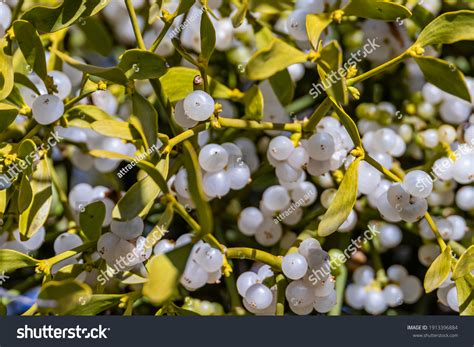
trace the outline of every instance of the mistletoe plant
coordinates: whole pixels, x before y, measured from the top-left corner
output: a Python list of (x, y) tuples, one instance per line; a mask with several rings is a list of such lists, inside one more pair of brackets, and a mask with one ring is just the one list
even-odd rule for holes
[(10, 0), (0, 3), (0, 220), (0, 313), (34, 315), (154, 314), (158, 315), (287, 314), (390, 314), (458, 312), (462, 315), (474, 315), (474, 255), (472, 225), (474, 206), (474, 121), (473, 114), (474, 80), (463, 73), (474, 73), (474, 12), (460, 1), (297, 0), (167, 1), (78, 0), (50, 1)]

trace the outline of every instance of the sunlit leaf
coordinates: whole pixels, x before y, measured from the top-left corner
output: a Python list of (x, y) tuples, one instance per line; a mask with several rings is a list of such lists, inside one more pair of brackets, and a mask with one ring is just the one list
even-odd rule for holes
[(67, 280), (63, 281), (51, 281), (44, 283), (38, 296), (38, 310), (43, 313), (65, 314), (69, 311), (76, 307), (85, 304), (92, 294), (91, 288), (87, 285), (73, 280)]
[(455, 282), (457, 292), (459, 307), (459, 312), (461, 316), (474, 316), (474, 277), (469, 273), (466, 277), (459, 278)]
[(347, 90), (345, 78), (345, 72), (342, 66), (342, 51), (337, 41), (333, 40), (320, 50), (320, 59), (317, 60), (318, 71), (323, 85), (327, 94), (342, 104), (346, 104), (348, 100)]
[(0, 249), (0, 272), (9, 273), (21, 268), (28, 267), (32, 267), (37, 265), (38, 260), (19, 252), (13, 250), (7, 249)]
[(200, 29), (201, 45), (200, 61), (207, 65), (208, 62), (215, 48), (216, 38), (216, 33), (213, 25), (207, 12), (208, 11), (203, 11), (201, 17)]
[(318, 227), (318, 235), (323, 236), (328, 236), (337, 230), (347, 218), (352, 210), (355, 204), (357, 196), (357, 191), (358, 169), (361, 158), (356, 158), (350, 165), (344, 175), (343, 179), (331, 204), (325, 213)]
[(123, 295), (119, 294), (93, 294), (80, 301), (78, 305), (67, 312), (67, 315), (74, 316), (94, 316), (106, 310), (118, 305)]
[(474, 245), (468, 248), (461, 256), (458, 261), (452, 275), (452, 279), (455, 280), (461, 277), (465, 276), (473, 270), (474, 270)]
[(416, 43), (422, 46), (426, 46), (438, 44), (449, 44), (465, 40), (474, 40), (474, 11), (461, 10), (460, 11), (444, 13), (435, 19), (425, 27), (419, 35)]
[(91, 128), (95, 131), (105, 136), (114, 137), (126, 140), (131, 141), (135, 139), (139, 139), (139, 134), (130, 123), (122, 121), (115, 120), (109, 119), (104, 119), (96, 121), (91, 124)]
[(256, 120), (261, 120), (263, 117), (263, 107), (264, 105), (263, 100), (263, 96), (258, 86), (259, 85), (253, 85), (250, 89), (246, 91), (243, 100), (245, 107), (245, 119)]
[(0, 103), (0, 131), (3, 131), (8, 128), (8, 127), (16, 118), (18, 114), (18, 109), (15, 107), (11, 105), (4, 103)]
[(149, 278), (148, 282), (144, 284), (143, 293), (153, 304), (158, 305), (170, 299), (176, 292), (178, 283), (181, 275), (184, 269), (193, 244), (189, 244), (175, 249), (171, 251), (154, 257), (148, 262), (147, 266), (149, 274)]
[(0, 101), (6, 99), (11, 92), (13, 88), (14, 84), (14, 72), (12, 62), (12, 57), (6, 54), (4, 50), (7, 45), (7, 42), (5, 38), (1, 38), (0, 41)]
[(393, 2), (372, 0), (351, 0), (343, 9), (345, 15), (352, 16), (389, 21), (394, 21), (407, 18), (412, 15), (409, 9), (403, 6)]
[(235, 13), (232, 17), (232, 23), (234, 28), (240, 27), (244, 21), (248, 8), (249, 4), (249, 0), (242, 0), (242, 2)]
[(279, 39), (274, 39), (272, 43), (266, 47), (259, 50), (254, 54), (248, 63), (246, 71), (249, 79), (256, 80), (261, 80), (266, 79), (278, 72), (293, 64), (305, 62), (307, 59), (307, 55), (299, 50)]
[(139, 49), (132, 49), (126, 51), (121, 57), (118, 67), (132, 79), (137, 79), (141, 80), (158, 78), (166, 73), (167, 69), (165, 60), (155, 53)]
[(451, 258), (451, 249), (448, 245), (444, 250), (433, 262), (430, 266), (425, 276), (424, 282), (424, 286), (426, 293), (429, 293), (440, 287), (439, 286), (448, 278), (450, 272)]
[(306, 18), (306, 29), (309, 40), (314, 50), (317, 50), (319, 46), (320, 37), (322, 33), (329, 25), (332, 21), (330, 13), (322, 13), (320, 14), (308, 14)]

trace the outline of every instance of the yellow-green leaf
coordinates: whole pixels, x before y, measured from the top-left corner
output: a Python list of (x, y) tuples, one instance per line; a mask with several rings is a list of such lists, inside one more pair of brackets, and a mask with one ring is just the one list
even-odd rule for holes
[(324, 215), (318, 227), (318, 235), (323, 236), (328, 236), (337, 230), (348, 217), (355, 204), (357, 195), (357, 191), (358, 169), (361, 158), (359, 157), (352, 162), (347, 170), (334, 198), (331, 204)]
[(455, 280), (461, 277), (465, 276), (469, 273), (474, 270), (474, 245), (472, 245), (462, 254), (457, 263), (455, 267), (452, 275), (452, 279)]
[(427, 81), (450, 94), (457, 96), (469, 102), (471, 102), (470, 94), (463, 74), (455, 65), (434, 57), (430, 57), (416, 57), (415, 60), (422, 71)]
[(318, 71), (322, 83), (325, 89), (326, 93), (337, 101), (342, 104), (346, 104), (348, 100), (347, 90), (344, 70), (342, 67), (342, 51), (337, 41), (333, 40), (321, 49), (320, 50), (320, 57), (317, 61)]
[(451, 258), (451, 249), (448, 245), (444, 250), (433, 262), (430, 266), (425, 276), (424, 283), (424, 287), (427, 294), (438, 288), (448, 277), (450, 272)]
[(99, 200), (89, 204), (85, 207), (84, 211), (79, 214), (80, 226), (82, 230), (89, 240), (96, 240), (100, 237), (102, 230), (102, 225), (105, 218), (106, 211), (105, 206), (103, 202)]
[(14, 121), (18, 114), (18, 109), (15, 107), (11, 105), (4, 103), (0, 103), (0, 131), (3, 131), (8, 128), (9, 125)]
[(353, 142), (356, 147), (362, 147), (362, 143), (358, 129), (354, 121), (337, 102), (337, 101), (330, 97), (329, 98), (333, 105), (336, 113), (338, 115), (339, 119), (349, 134)]
[(195, 149), (189, 141), (185, 141), (183, 144), (184, 154), (183, 160), (187, 172), (188, 184), (191, 196), (193, 201), (196, 206), (199, 221), (201, 228), (201, 236), (212, 232), (213, 228), (213, 221), (212, 212), (209, 203), (206, 199), (202, 183), (202, 174)]
[(345, 15), (352, 16), (389, 21), (393, 21), (407, 18), (411, 16), (411, 13), (409, 9), (403, 6), (393, 2), (372, 0), (351, 0), (343, 9)]
[(171, 251), (154, 257), (148, 262), (147, 267), (149, 274), (149, 280), (143, 285), (143, 293), (153, 304), (158, 305), (170, 299), (176, 293), (179, 280), (181, 275), (184, 270), (188, 257), (192, 248), (192, 244), (189, 244), (175, 249)]
[(474, 277), (469, 273), (466, 277), (459, 278), (455, 282), (457, 292), (459, 307), (459, 312), (461, 316), (474, 316)]
[(20, 185), (20, 191), (18, 195), (18, 210), (21, 214), (22, 213), (29, 207), (32, 201), (33, 195), (32, 188), (31, 188), (29, 180), (26, 174), (24, 174), (23, 176), (22, 174), (22, 179)]
[(80, 300), (79, 304), (67, 312), (67, 315), (72, 316), (94, 316), (108, 309), (119, 305), (121, 298), (125, 297), (121, 294), (95, 294), (89, 296), (84, 299)]
[(7, 273), (12, 272), (18, 269), (26, 267), (32, 267), (38, 265), (38, 260), (31, 257), (22, 253), (13, 250), (7, 249), (0, 249), (0, 272), (4, 272)]
[(14, 71), (12, 63), (12, 57), (6, 54), (4, 50), (8, 45), (8, 44), (5, 38), (1, 38), (0, 41), (0, 101), (6, 99), (12, 91), (14, 84)]
[(303, 52), (299, 50), (279, 39), (275, 39), (267, 46), (257, 51), (248, 62), (246, 72), (249, 79), (256, 80), (261, 80), (269, 78), (269, 77), (293, 64), (305, 62), (307, 59), (307, 55)]
[(279, 100), (282, 105), (287, 105), (293, 100), (295, 89), (295, 84), (292, 80), (290, 75), (287, 69), (285, 69), (275, 74), (269, 78), (270, 83), (275, 94)]
[(34, 25), (39, 32), (54, 32), (69, 27), (81, 18), (84, 19), (90, 16), (93, 16), (107, 6), (111, 0), (65, 0), (54, 7), (38, 6), (33, 7), (23, 14), (22, 19), (26, 20)]
[(71, 279), (70, 280), (60, 281), (51, 281), (44, 283), (38, 296), (38, 311), (44, 313), (53, 313), (61, 315), (65, 314), (76, 307), (85, 304), (92, 294), (91, 288), (86, 284), (75, 281)]
[[(163, 89), (170, 102), (174, 103), (186, 97), (189, 93), (193, 92), (193, 80), (196, 75), (200, 75), (199, 71), (197, 70), (184, 67), (174, 67), (169, 69), (167, 73), (159, 79)], [(229, 99), (232, 95), (232, 91), (224, 85), (208, 76), (210, 94), (215, 98)]]
[(140, 139), (140, 135), (137, 131), (131, 124), (127, 122), (109, 119), (105, 119), (96, 121), (91, 124), (91, 128), (95, 131), (105, 136), (114, 137), (130, 141)]
[(75, 119), (79, 119), (84, 120), (88, 122), (92, 122), (102, 120), (114, 120), (111, 116), (96, 106), (92, 105), (78, 105), (68, 110), (66, 113), (68, 121)]
[(319, 47), (319, 43), (320, 37), (323, 31), (329, 26), (332, 21), (330, 13), (321, 13), (319, 14), (308, 14), (306, 17), (306, 29), (309, 40), (314, 50), (317, 50)]
[(31, 68), (43, 81), (47, 75), (47, 70), (45, 54), (41, 40), (36, 30), (32, 24), (23, 20), (18, 20), (13, 23), (13, 30), (20, 49), (27, 63)]
[(248, 9), (249, 1), (250, 0), (243, 0), (240, 6), (232, 17), (232, 23), (234, 28), (240, 27), (242, 24), (245, 18)]
[(436, 18), (424, 28), (418, 37), (416, 43), (422, 46), (426, 46), (438, 44), (449, 44), (465, 40), (474, 40), (474, 11), (462, 10), (461, 11), (449, 12), (443, 14)]
[(28, 238), (32, 237), (44, 224), (48, 216), (52, 201), (52, 194), (51, 179), (47, 159), (42, 159), (39, 163), (37, 169), (34, 173), (31, 183), (33, 198), (32, 202), (26, 210), (20, 214), (19, 223), (19, 229), (21, 234)]
[(245, 107), (245, 119), (257, 120), (261, 120), (263, 117), (263, 107), (264, 105), (263, 100), (263, 96), (258, 86), (254, 84), (251, 88), (246, 91), (243, 100)]

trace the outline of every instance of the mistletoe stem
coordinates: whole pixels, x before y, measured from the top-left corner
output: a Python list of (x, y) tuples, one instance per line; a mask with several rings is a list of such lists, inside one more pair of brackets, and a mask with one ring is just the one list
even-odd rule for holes
[(141, 49), (146, 50), (146, 49), (142, 35), (139, 26), (137, 18), (134, 7), (133, 6), (132, 0), (125, 0), (125, 2), (130, 19), (132, 23), (133, 30), (137, 41), (138, 47)]
[(276, 277), (277, 289), (277, 296), (276, 315), (279, 316), (283, 316), (284, 314), (285, 302), (285, 292), (287, 285), (288, 284), (284, 275), (280, 274), (279, 273)]
[(247, 259), (261, 262), (271, 266), (275, 271), (281, 271), (281, 264), (282, 260), (281, 257), (276, 256), (264, 251), (256, 249), (244, 247), (235, 247), (231, 248), (228, 248), (226, 254), (228, 259)]
[(149, 50), (149, 51), (154, 52), (158, 47), (161, 42), (172, 24), (172, 20), (171, 22), (166, 22), (164, 26), (160, 32), (158, 37), (155, 40), (151, 46)]
[(320, 121), (326, 114), (330, 108), (332, 104), (328, 96), (323, 101), (316, 109), (310, 117), (304, 126), (304, 130), (306, 131), (310, 131), (314, 130), (317, 125)]
[(344, 297), (344, 290), (346, 285), (348, 274), (348, 273), (347, 269), (345, 265), (343, 265), (339, 267), (339, 273), (336, 278), (336, 284), (335, 282), (336, 292), (336, 304), (331, 310), (329, 313), (330, 316), (337, 316), (341, 315), (342, 303), (343, 305)]

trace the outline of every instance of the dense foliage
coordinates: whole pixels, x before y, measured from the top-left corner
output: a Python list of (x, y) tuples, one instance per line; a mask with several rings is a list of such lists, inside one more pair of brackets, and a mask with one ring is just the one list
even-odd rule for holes
[(333, 314), (474, 314), (474, 249), (473, 245), (474, 181), (474, 15), (472, 0), (408, 0), (386, 1), (364, 0), (199, 0), (71, 0), (57, 1), (8, 0), (0, 3), (0, 314), (109, 315)]

